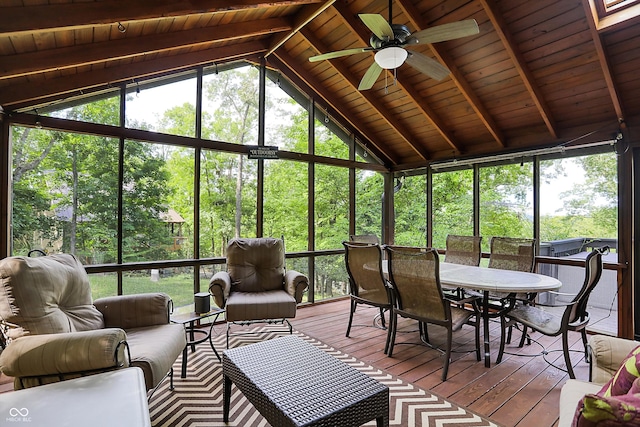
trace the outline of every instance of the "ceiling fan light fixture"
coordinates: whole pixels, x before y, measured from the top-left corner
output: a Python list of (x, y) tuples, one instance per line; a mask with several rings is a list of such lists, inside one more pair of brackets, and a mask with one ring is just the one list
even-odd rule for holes
[(401, 47), (393, 46), (382, 49), (375, 54), (375, 61), (381, 68), (386, 69), (393, 69), (397, 68), (403, 64), (406, 59), (408, 55), (407, 51)]

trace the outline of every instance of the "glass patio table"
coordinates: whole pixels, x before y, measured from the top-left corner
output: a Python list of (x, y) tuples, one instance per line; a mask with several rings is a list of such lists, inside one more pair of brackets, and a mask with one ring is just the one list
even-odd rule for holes
[(500, 312), (491, 313), (490, 308), (489, 297), (491, 292), (512, 294), (521, 293), (538, 293), (548, 291), (558, 290), (562, 285), (560, 281), (552, 277), (535, 273), (453, 264), (440, 262), (440, 280), (443, 288), (461, 288), (470, 290), (481, 291), (483, 295), (481, 308), (483, 321), (484, 343), (484, 354), (485, 366), (490, 368), (489, 322), (491, 317), (499, 316)]

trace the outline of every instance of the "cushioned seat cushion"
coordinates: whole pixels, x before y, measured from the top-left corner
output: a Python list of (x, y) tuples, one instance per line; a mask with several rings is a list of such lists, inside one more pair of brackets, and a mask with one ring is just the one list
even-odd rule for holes
[(130, 365), (138, 367), (143, 370), (147, 389), (152, 389), (164, 378), (171, 368), (176, 359), (176, 355), (181, 353), (185, 345), (185, 335), (184, 326), (177, 324), (166, 324), (154, 326), (130, 329), (126, 329), (126, 337), (130, 350), (132, 359)]
[(229, 297), (226, 303), (226, 321), (241, 321), (288, 318), (294, 318), (296, 313), (296, 301), (293, 296), (282, 290), (275, 291), (255, 292), (232, 292)]

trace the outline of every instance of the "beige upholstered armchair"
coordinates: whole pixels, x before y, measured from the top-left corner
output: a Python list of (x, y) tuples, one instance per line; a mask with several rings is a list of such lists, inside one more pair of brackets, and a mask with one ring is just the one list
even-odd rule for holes
[(173, 387), (172, 366), (186, 345), (185, 333), (182, 325), (169, 324), (170, 297), (163, 293), (156, 293), (110, 297), (92, 301), (90, 284), (84, 267), (73, 255), (57, 254), (44, 257), (11, 257), (0, 260), (0, 319), (3, 337), (0, 358), (0, 371), (14, 378), (14, 389), (20, 389), (135, 365), (143, 370), (147, 389), (154, 390), (169, 373)]
[(227, 332), (226, 336), (228, 349), (230, 328), (231, 323), (274, 322), (286, 323), (292, 333), (292, 328), (287, 319), (295, 317), (297, 305), (302, 301), (303, 294), (308, 285), (308, 278), (299, 272), (285, 269), (285, 253), (283, 240), (274, 238), (240, 238), (230, 240), (227, 249), (227, 270), (214, 274), (210, 281), (209, 290), (218, 306), (226, 310)]

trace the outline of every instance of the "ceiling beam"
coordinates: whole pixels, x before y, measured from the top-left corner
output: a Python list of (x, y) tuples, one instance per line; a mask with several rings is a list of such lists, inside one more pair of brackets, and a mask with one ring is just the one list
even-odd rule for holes
[(529, 69), (526, 62), (521, 53), (517, 48), (512, 36), (508, 29), (503, 17), (498, 11), (494, 0), (480, 0), (480, 1), (494, 28), (494, 30), (501, 40), (524, 84), (551, 136), (554, 138), (558, 138), (558, 132), (557, 125), (541, 91), (536, 83), (535, 79)]
[(328, 0), (319, 5), (305, 7), (296, 15), (295, 22), (291, 31), (281, 36), (277, 37), (270, 47), (265, 55), (265, 57), (271, 54), (310, 22), (332, 5), (337, 0)]
[(322, 83), (308, 72), (304, 70), (298, 65), (297, 60), (293, 58), (285, 51), (281, 49), (276, 51), (269, 59), (270, 62), (274, 62), (276, 67), (284, 74), (295, 84), (299, 86), (303, 85), (307, 88), (300, 88), (310, 94), (314, 92), (330, 107), (374, 146), (376, 150), (379, 154), (376, 154), (386, 166), (399, 164), (399, 158), (385, 149), (386, 145), (380, 140), (376, 133), (371, 131), (369, 126), (365, 125), (358, 119), (350, 115), (344, 111), (342, 100), (338, 98), (326, 89)]
[[(453, 149), (456, 154), (460, 154), (460, 146), (439, 117), (428, 105), (421, 97), (417, 97), (418, 91), (408, 85), (403, 78), (397, 79), (397, 84), (403, 92), (418, 108), (418, 110), (424, 117)], [(350, 28), (352, 33), (356, 35), (364, 45), (368, 45), (370, 36), (369, 31), (359, 19), (342, 3), (338, 3), (333, 5), (344, 21)], [(418, 153), (422, 152), (426, 154), (426, 151), (410, 142), (409, 142)], [(426, 159), (431, 156), (421, 156)], [(401, 71), (397, 71), (401, 75)]]
[(51, 71), (154, 53), (191, 46), (258, 36), (278, 32), (290, 30), (291, 26), (282, 18), (276, 18), (217, 26), (214, 31), (209, 27), (190, 30), (119, 39), (90, 44), (91, 48), (84, 45), (78, 45), (50, 50), (38, 51), (4, 57), (0, 64), (0, 79), (4, 79), (31, 74)]
[[(469, 104), (485, 127), (495, 140), (501, 147), (505, 147), (505, 139), (502, 132), (493, 119), (493, 118), (461, 72), (449, 54), (446, 53), (444, 49), (434, 44), (429, 44), (431, 50), (435, 57), (451, 71), (451, 76), (452, 81)], [(428, 27), (427, 23), (413, 3), (406, 0), (397, 0), (397, 3), (405, 14), (416, 31), (422, 30)]]
[(624, 110), (611, 69), (600, 34), (598, 30), (597, 19), (597, 11), (592, 3), (587, 0), (582, 1), (586, 17), (597, 54), (598, 60), (601, 67), (610, 97), (621, 128), (626, 128)]
[(73, 75), (48, 79), (42, 81), (11, 85), (4, 87), (0, 94), (0, 106), (6, 109), (10, 109), (12, 105), (37, 100), (44, 97), (55, 96), (61, 97), (67, 94), (77, 93), (88, 89), (112, 85), (157, 74), (170, 72), (220, 61), (228, 61), (263, 52), (268, 48), (262, 40), (244, 43), (204, 50), (147, 61), (123, 64), (119, 66), (102, 68)]
[(4, 7), (0, 7), (0, 35), (5, 36), (23, 32), (33, 33), (43, 31), (60, 30), (64, 29), (68, 30), (98, 25), (109, 25), (121, 22), (158, 19), (168, 17), (246, 9), (289, 6), (318, 3), (323, 0), (237, 0), (233, 1), (215, 0), (106, 0), (97, 2), (79, 2), (60, 4), (52, 4)]
[[(386, 107), (375, 93), (370, 91), (359, 91), (360, 94), (373, 110), (408, 144), (413, 148), (416, 153), (420, 155), (423, 160), (428, 160), (431, 156), (422, 148), (414, 143), (416, 139), (412, 134), (394, 115), (389, 114), (385, 114)], [(358, 92), (359, 81), (340, 59), (334, 59), (327, 62), (336, 70), (353, 89)], [(304, 36), (313, 48), (319, 53), (323, 53), (328, 51), (327, 47), (323, 45), (309, 29), (304, 29), (299, 33)]]

